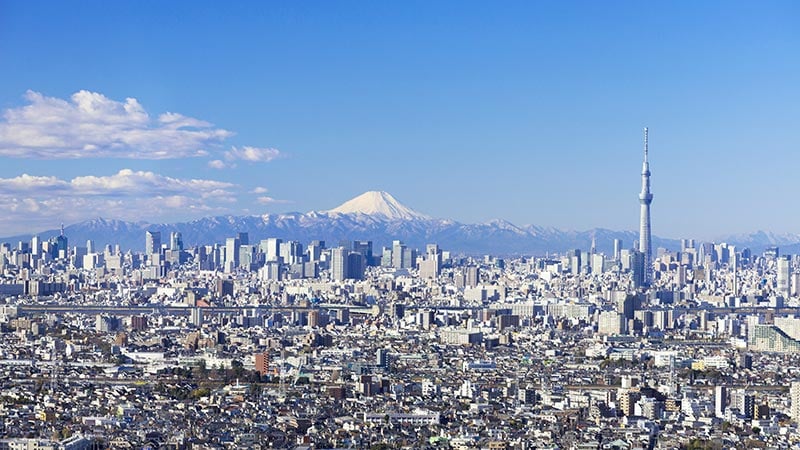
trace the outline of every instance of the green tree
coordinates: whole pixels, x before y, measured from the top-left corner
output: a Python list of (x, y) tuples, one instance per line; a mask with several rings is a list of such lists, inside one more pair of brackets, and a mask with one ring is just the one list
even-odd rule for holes
[(243, 376), (244, 372), (244, 366), (242, 362), (238, 360), (234, 359), (236, 360), (232, 360), (231, 364), (234, 376), (237, 378), (241, 378)]
[(192, 399), (197, 399), (208, 396), (210, 393), (210, 389), (202, 387), (192, 390), (189, 396)]

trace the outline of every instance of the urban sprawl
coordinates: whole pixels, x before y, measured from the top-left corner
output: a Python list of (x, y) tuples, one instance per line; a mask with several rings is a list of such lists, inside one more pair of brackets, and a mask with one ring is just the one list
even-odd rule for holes
[(0, 246), (1, 304), (2, 449), (154, 448), (489, 448), (493, 449), (788, 448), (800, 441), (796, 420), (800, 418), (800, 318), (796, 318), (800, 280), (797, 257), (781, 256), (777, 247), (758, 255), (726, 245), (684, 241), (680, 251), (657, 250), (651, 271), (638, 264), (640, 253), (615, 242), (613, 255), (578, 250), (549, 258), (458, 257), (431, 244), (419, 253), (398, 241), (377, 252), (369, 241), (302, 243), (271, 238), (252, 244), (244, 232), (222, 244), (184, 249), (181, 236), (147, 232), (145, 254), (94, 245), (69, 246), (67, 236)]
[(584, 450), (800, 448), (800, 272), (800, 259), (771, 248), (760, 254), (725, 244), (683, 240), (680, 249), (651, 249), (650, 212), (651, 199), (646, 129), (638, 243), (629, 249), (616, 239), (610, 256), (591, 248), (545, 257), (473, 257), (447, 252), (434, 243), (419, 251), (396, 241), (380, 250), (367, 240), (307, 243), (271, 238), (251, 243), (246, 229), (222, 243), (185, 248), (180, 232), (146, 231), (144, 254), (109, 245), (70, 246), (66, 235), (0, 245), (0, 417), (0, 450), (101, 449), (331, 448), (568, 449)]

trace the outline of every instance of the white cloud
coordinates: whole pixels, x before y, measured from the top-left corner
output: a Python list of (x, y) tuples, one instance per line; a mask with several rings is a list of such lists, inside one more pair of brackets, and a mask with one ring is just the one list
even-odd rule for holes
[(0, 195), (15, 193), (58, 194), (63, 194), (86, 196), (112, 196), (127, 195), (138, 196), (159, 195), (177, 193), (190, 193), (194, 195), (200, 195), (222, 191), (227, 193), (234, 185), (230, 183), (211, 180), (193, 179), (181, 179), (168, 177), (147, 171), (134, 171), (130, 169), (122, 169), (118, 173), (108, 176), (80, 176), (67, 181), (52, 177), (41, 177), (24, 174), (14, 178), (0, 178)]
[[(25, 96), (28, 104), (21, 107), (6, 109), (0, 121), (0, 156), (19, 158), (60, 159), (92, 158), (167, 159), (204, 156), (210, 155), (210, 150), (217, 149), (233, 133), (201, 120), (169, 112), (160, 115), (154, 121), (135, 98), (128, 98), (123, 102), (110, 99), (99, 93), (82, 90), (74, 94), (67, 100), (46, 96), (38, 92), (28, 91)], [(268, 153), (256, 152), (252, 155), (265, 157)], [(239, 154), (235, 147), (230, 153)], [(244, 151), (245, 157), (252, 154)]]
[(0, 215), (0, 230), (9, 235), (45, 228), (61, 222), (72, 223), (98, 216), (127, 220), (153, 220), (164, 221), (183, 220), (191, 216), (231, 213), (237, 201), (237, 186), (231, 183), (202, 179), (184, 179), (169, 177), (151, 172), (123, 169), (115, 174), (107, 176), (82, 176), (67, 180), (51, 177), (30, 176), (26, 174), (13, 178), (0, 178), (0, 209), (14, 214)]
[(266, 194), (268, 191), (268, 189), (260, 186), (255, 188), (251, 191), (251, 193), (256, 194)]
[(54, 191), (63, 189), (68, 186), (68, 183), (55, 177), (33, 176), (27, 174), (23, 174), (17, 177), (6, 179), (0, 178), (0, 192), (27, 192), (33, 190), (42, 191)]
[(272, 148), (260, 148), (248, 146), (245, 146), (240, 148), (234, 147), (225, 154), (226, 159), (231, 160), (241, 160), (251, 162), (269, 162), (281, 156), (279, 150)]
[(289, 201), (276, 199), (272, 197), (266, 196), (261, 196), (256, 199), (257, 202), (264, 205), (275, 204), (283, 204), (290, 203)]
[(223, 161), (221, 160), (216, 159), (218, 160), (213, 160), (209, 161), (207, 165), (208, 165), (209, 168), (218, 169), (224, 169), (229, 166)]

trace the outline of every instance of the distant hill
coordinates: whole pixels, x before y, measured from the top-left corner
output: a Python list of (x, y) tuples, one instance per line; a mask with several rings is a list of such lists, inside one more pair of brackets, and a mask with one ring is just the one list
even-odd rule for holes
[[(218, 216), (171, 224), (155, 224), (143, 222), (128, 222), (98, 218), (67, 226), (64, 231), (71, 245), (84, 245), (88, 239), (93, 239), (99, 248), (107, 244), (119, 244), (123, 250), (143, 251), (145, 230), (162, 231), (162, 242), (168, 242), (169, 232), (180, 231), (185, 245), (224, 243), (225, 238), (234, 236), (237, 232), (248, 232), (251, 244), (270, 237), (307, 242), (317, 239), (325, 240), (328, 246), (338, 245), (339, 241), (360, 239), (373, 241), (376, 248), (391, 245), (391, 241), (398, 239), (413, 247), (422, 248), (429, 243), (437, 243), (443, 249), (470, 254), (521, 255), (543, 255), (577, 248), (588, 250), (594, 236), (598, 251), (610, 254), (613, 249), (613, 239), (621, 239), (625, 248), (631, 248), (638, 236), (637, 232), (596, 229), (581, 231), (568, 231), (531, 225), (518, 226), (502, 219), (476, 224), (467, 224), (449, 220), (432, 218), (403, 205), (388, 193), (373, 191), (361, 195), (329, 211), (301, 213), (267, 214), (259, 216)], [(800, 235), (777, 235), (761, 232), (747, 235), (732, 236), (717, 242), (727, 242), (741, 248), (748, 247), (758, 253), (768, 246), (779, 245), (784, 253), (800, 250)], [(654, 248), (663, 247), (673, 251), (681, 248), (678, 240), (661, 238), (653, 236)], [(1, 241), (13, 243), (30, 240), (32, 235), (4, 237)], [(59, 234), (60, 230), (48, 230), (37, 234), (44, 239)]]

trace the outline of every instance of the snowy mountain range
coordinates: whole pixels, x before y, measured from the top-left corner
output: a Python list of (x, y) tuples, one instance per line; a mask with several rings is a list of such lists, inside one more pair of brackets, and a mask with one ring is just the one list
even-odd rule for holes
[[(185, 245), (221, 243), (240, 232), (248, 232), (251, 244), (269, 237), (274, 237), (306, 243), (312, 240), (325, 240), (328, 246), (335, 246), (341, 241), (372, 240), (376, 249), (391, 245), (392, 240), (398, 239), (413, 247), (422, 248), (429, 243), (437, 243), (443, 249), (471, 254), (520, 255), (541, 255), (578, 248), (588, 250), (594, 237), (599, 252), (611, 253), (614, 239), (621, 239), (625, 248), (630, 248), (638, 237), (637, 232), (596, 229), (581, 231), (568, 231), (531, 225), (518, 226), (502, 219), (472, 225), (451, 220), (431, 218), (400, 203), (389, 193), (371, 190), (328, 211), (301, 213), (268, 214), (257, 216), (224, 216), (208, 217), (186, 222), (166, 224), (112, 220), (99, 218), (67, 226), (64, 230), (72, 245), (83, 245), (90, 238), (101, 248), (106, 244), (120, 244), (122, 249), (143, 250), (145, 230), (162, 231), (162, 242), (168, 242), (169, 232), (180, 231)], [(789, 243), (800, 249), (800, 235), (778, 235), (762, 232), (757, 232), (721, 240), (739, 246), (747, 246), (757, 252), (770, 245), (780, 245), (784, 254)], [(662, 247), (677, 251), (680, 241), (653, 236), (654, 248)], [(1, 241), (13, 243), (30, 239), (32, 235), (4, 237)], [(58, 229), (39, 233), (40, 238), (47, 239), (58, 234)]]

